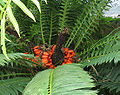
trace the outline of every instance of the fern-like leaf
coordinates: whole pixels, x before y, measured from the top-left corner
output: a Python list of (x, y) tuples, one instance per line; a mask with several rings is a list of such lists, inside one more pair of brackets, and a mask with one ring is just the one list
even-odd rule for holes
[(70, 5), (70, 1), (72, 0), (62, 0), (61, 3), (62, 1), (61, 5), (60, 16), (59, 20), (60, 18), (60, 24), (59, 22), (60, 26), (60, 31), (61, 33), (64, 28), (65, 28), (66, 24), (67, 16), (69, 9)]
[(80, 62), (85, 63), (85, 65), (97, 64), (101, 64), (105, 62), (107, 63), (108, 62), (112, 62), (110, 61), (114, 60), (114, 63), (118, 63), (118, 62), (120, 59), (120, 29), (119, 27), (116, 29), (112, 31), (114, 32), (112, 32), (108, 35), (99, 41), (95, 43), (95, 44), (90, 47), (90, 49), (88, 49), (86, 55), (83, 59), (84, 60)]
[(93, 75), (97, 80), (96, 84), (100, 87), (100, 91), (101, 90), (104, 95), (106, 95), (106, 92), (103, 92), (103, 91), (107, 90), (109, 92), (108, 95), (110, 92), (110, 95), (119, 95), (120, 91), (120, 85), (119, 87), (120, 83), (120, 69), (119, 71), (120, 67), (119, 63), (117, 64), (115, 64), (112, 62), (108, 64), (104, 64), (98, 65), (96, 67), (97, 72), (98, 70), (99, 76), (96, 76), (96, 74), (93, 74)]
[(96, 95), (96, 91), (92, 90), (89, 89), (93, 87), (94, 87), (93, 81), (89, 75), (79, 66), (81, 65), (75, 64), (69, 64), (62, 66), (58, 66), (56, 69), (52, 70), (51, 69), (40, 72), (33, 78), (31, 82), (29, 82), (24, 91), (24, 94), (22, 95), (39, 95), (37, 94), (44, 95), (71, 95), (69, 94), (74, 95)]
[(18, 77), (17, 78), (2, 80), (0, 80), (0, 87), (1, 91), (0, 89), (0, 95), (20, 95), (20, 93), (22, 93), (24, 89), (24, 88), (30, 80), (30, 78)]
[(33, 55), (21, 53), (10, 53), (9, 55), (8, 53), (8, 57), (11, 59), (9, 60), (2, 54), (0, 54), (0, 65), (4, 66), (4, 65), (9, 63), (9, 62), (18, 58), (21, 58), (29, 56), (29, 57)]
[(108, 3), (109, 2), (105, 0), (99, 1), (101, 0), (94, 0), (91, 2), (88, 1), (88, 2), (84, 5), (88, 7), (84, 7), (84, 9), (82, 11), (81, 15), (77, 17), (77, 22), (76, 20), (75, 27), (73, 29), (69, 39), (68, 40), (66, 44), (67, 47), (69, 47), (71, 43), (75, 40), (75, 47), (74, 49), (76, 50), (82, 42), (83, 44), (85, 39), (89, 40), (88, 39), (91, 34), (91, 33), (95, 32), (96, 27), (97, 29), (98, 23), (97, 21), (99, 17), (102, 12), (103, 8), (104, 10), (107, 5)]

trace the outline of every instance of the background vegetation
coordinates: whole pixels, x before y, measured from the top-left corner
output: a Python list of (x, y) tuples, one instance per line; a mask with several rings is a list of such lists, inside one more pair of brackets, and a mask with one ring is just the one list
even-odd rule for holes
[[(119, 84), (120, 80), (119, 62), (120, 58), (120, 19), (115, 19), (107, 18), (103, 17), (103, 10), (107, 10), (109, 6), (110, 0), (49, 0), (45, 1), (41, 0), (4, 0), (0, 2), (0, 6), (1, 16), (0, 14), (1, 24), (0, 29), (1, 29), (0, 66), (0, 90), (0, 95), (62, 95), (120, 95), (120, 88)], [(56, 40), (58, 36), (63, 30), (67, 26), (71, 34), (67, 38), (65, 46), (66, 47), (75, 51), (78, 57), (80, 57), (80, 61), (76, 63), (72, 64), (68, 64), (63, 66), (59, 66), (55, 69), (48, 69), (43, 71), (41, 64), (37, 64), (25, 58), (34, 58), (33, 51), (33, 47), (45, 43), (52, 45), (56, 44)], [(28, 51), (31, 54), (23, 54)], [(33, 64), (38, 65), (34, 68)], [(30, 71), (27, 70), (30, 69)]]

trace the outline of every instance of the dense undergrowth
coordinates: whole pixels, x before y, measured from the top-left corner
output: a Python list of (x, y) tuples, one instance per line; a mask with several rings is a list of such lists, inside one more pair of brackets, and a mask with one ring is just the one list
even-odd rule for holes
[[(13, 26), (9, 17), (4, 18), (4, 14), (7, 8), (1, 11), (1, 21), (6, 20), (6, 28), (5, 35), (3, 41), (3, 21), (1, 24), (1, 37), (0, 66), (0, 95), (61, 95), (120, 95), (120, 88), (119, 84), (120, 80), (119, 66), (120, 56), (120, 28), (119, 19), (110, 19), (103, 17), (103, 10), (106, 10), (109, 5), (110, 0), (53, 0), (47, 0), (47, 3), (41, 0), (38, 0), (40, 4), (41, 12), (31, 0), (21, 0), (30, 11), (34, 15), (36, 22), (23, 12), (14, 2), (14, 0), (10, 3), (13, 13), (19, 25), (21, 38), (19, 37), (16, 31)], [(35, 52), (33, 48), (36, 46), (42, 46), (47, 43), (47, 48), (50, 47), (48, 51), (52, 50), (54, 45), (61, 45), (58, 51), (64, 54), (63, 48), (65, 49), (74, 50), (75, 54), (75, 58), (73, 57), (74, 61), (65, 62), (68, 64), (61, 66), (62, 62), (54, 63), (56, 67), (53, 69), (49, 69), (43, 66), (42, 56), (43, 52), (36, 57)], [(58, 41), (59, 43), (56, 42), (63, 31), (67, 27), (69, 31), (68, 35), (64, 37), (66, 39)], [(3, 46), (6, 46), (7, 55), (9, 59), (2, 54), (5, 50)], [(38, 49), (44, 51), (51, 53), (46, 50), (48, 49), (40, 48)], [(6, 6), (0, 2), (0, 8)], [(37, 62), (32, 60), (37, 58)], [(2, 43), (5, 39), (5, 44)], [(27, 52), (30, 54), (23, 54)], [(64, 55), (63, 60), (66, 59)], [(56, 56), (59, 57), (60, 55)]]

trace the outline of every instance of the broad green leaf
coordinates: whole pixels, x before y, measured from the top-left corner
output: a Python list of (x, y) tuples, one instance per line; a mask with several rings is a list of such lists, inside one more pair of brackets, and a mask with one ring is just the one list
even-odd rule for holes
[(25, 95), (47, 95), (48, 93), (49, 79), (50, 72), (53, 70), (50, 69), (48, 70), (47, 70), (40, 72), (35, 76), (31, 82), (29, 82), (25, 89), (24, 93), (22, 94)]
[(3, 6), (6, 4), (4, 2), (0, 0), (0, 4)]
[(2, 10), (2, 6), (0, 4), (0, 10)]
[(38, 7), (40, 13), (41, 13), (40, 4), (38, 1), (39, 0), (32, 0), (34, 4)]
[(1, 22), (1, 43), (3, 54), (5, 55), (8, 60), (9, 60), (9, 59), (6, 52), (5, 39), (5, 17), (6, 13), (5, 11), (2, 19)]
[(20, 38), (19, 27), (19, 26), (14, 16), (11, 8), (9, 4), (7, 7), (7, 14), (10, 20), (15, 28), (15, 29), (17, 32)]
[(3, 45), (5, 41), (5, 13), (1, 21), (1, 45)]
[(25, 5), (19, 0), (11, 0), (22, 9), (25, 14), (26, 14), (35, 21), (36, 21), (34, 16), (33, 15)]
[(89, 75), (79, 66), (81, 65), (75, 64), (69, 64), (62, 66), (58, 66), (56, 69), (52, 70), (51, 69), (40, 72), (29, 82), (24, 91), (23, 95), (96, 95), (97, 91), (91, 90), (89, 90), (93, 87), (94, 87), (93, 81)]

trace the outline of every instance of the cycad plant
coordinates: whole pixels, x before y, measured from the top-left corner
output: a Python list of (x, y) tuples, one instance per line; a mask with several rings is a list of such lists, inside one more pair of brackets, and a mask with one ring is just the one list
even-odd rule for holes
[[(102, 19), (103, 11), (108, 7), (109, 0), (47, 0), (47, 4), (42, 0), (38, 0), (38, 1), (35, 6), (32, 2), (37, 0), (21, 0), (29, 9), (34, 16), (37, 22), (34, 22), (26, 15), (20, 10), (18, 6), (11, 2), (10, 5), (13, 6), (13, 12), (15, 17), (18, 22), (19, 26), (20, 26), (21, 38), (16, 37), (10, 32), (5, 34), (7, 38), (12, 40), (6, 40), (6, 44), (8, 55), (9, 60), (1, 54), (0, 65), (1, 70), (0, 75), (1, 81), (0, 88), (1, 86), (0, 95), (22, 95), (20, 94), (27, 95), (97, 95), (97, 89), (99, 89), (99, 94), (105, 94), (111, 91), (111, 95), (119, 95), (119, 86), (113, 82), (119, 82), (119, 72), (115, 72), (120, 59), (120, 29), (119, 27), (115, 29), (107, 35), (102, 38), (96, 39), (97, 32), (100, 32), (98, 28), (100, 24), (100, 20)], [(22, 54), (25, 52), (33, 53), (32, 48), (36, 45), (41, 45), (47, 43), (49, 46), (57, 44), (56, 41), (63, 31), (67, 27), (69, 31), (69, 35), (65, 36), (66, 40), (60, 43), (66, 43), (62, 45), (65, 48), (73, 49), (76, 53), (75, 63), (56, 67), (55, 69), (50, 69), (44, 70), (46, 69), (42, 65), (30, 60), (26, 60), (29, 58), (34, 60), (35, 56), (31, 54)], [(39, 58), (39, 63), (41, 63), (41, 58)], [(40, 8), (37, 8), (38, 3), (40, 6)], [(12, 46), (14, 46), (13, 48), (7, 48)], [(41, 13), (37, 10), (40, 9)], [(55, 64), (60, 64), (59, 62)], [(103, 73), (101, 72), (103, 68)], [(2, 31), (2, 25), (1, 28)], [(14, 1), (18, 2), (15, 0)], [(95, 86), (96, 83), (96, 88)]]

